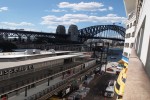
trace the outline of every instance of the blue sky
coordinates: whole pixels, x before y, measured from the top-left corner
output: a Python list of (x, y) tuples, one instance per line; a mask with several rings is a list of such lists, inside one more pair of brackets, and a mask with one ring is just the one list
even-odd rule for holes
[(64, 0), (14, 0), (0, 0), (0, 28), (18, 29), (22, 29), (34, 31), (55, 32), (57, 26), (60, 25), (64, 25), (67, 30), (69, 25), (73, 24), (77, 25), (79, 29), (90, 26), (96, 25), (107, 24), (111, 24), (115, 23), (119, 25), (125, 25), (123, 24), (126, 18), (123, 0)]

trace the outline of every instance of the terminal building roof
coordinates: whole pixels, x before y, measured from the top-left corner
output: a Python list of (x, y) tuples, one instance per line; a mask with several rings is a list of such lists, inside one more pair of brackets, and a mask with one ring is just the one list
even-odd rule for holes
[(54, 53), (47, 51), (41, 51), (40, 54), (25, 54), (25, 52), (8, 52), (0, 53), (0, 59), (5, 58), (11, 58), (24, 57), (35, 56), (39, 55), (52, 54), (66, 53), (71, 53), (74, 51), (57, 51)]
[(68, 55), (64, 55), (58, 56), (49, 57), (37, 59), (28, 60), (15, 62), (9, 62), (11, 61), (7, 62), (0, 62), (0, 69), (4, 69), (14, 67), (26, 65), (38, 63), (49, 61), (58, 60), (59, 59), (70, 58), (80, 56), (80, 55), (71, 54), (73, 55), (69, 54)]

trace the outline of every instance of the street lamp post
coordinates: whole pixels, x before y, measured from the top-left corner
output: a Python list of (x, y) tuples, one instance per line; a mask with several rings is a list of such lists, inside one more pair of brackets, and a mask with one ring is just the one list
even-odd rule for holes
[[(107, 47), (106, 56), (106, 65), (108, 62), (108, 55), (109, 47), (109, 43), (107, 43)], [(106, 71), (106, 68), (105, 69)]]

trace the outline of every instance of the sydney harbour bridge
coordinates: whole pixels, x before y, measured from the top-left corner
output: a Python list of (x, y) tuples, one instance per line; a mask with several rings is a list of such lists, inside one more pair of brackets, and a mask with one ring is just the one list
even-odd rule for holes
[(100, 25), (92, 26), (80, 29), (75, 25), (70, 25), (67, 32), (66, 31), (65, 27), (63, 25), (59, 25), (56, 30), (56, 33), (41, 32), (31, 31), (26, 31), (22, 29), (17, 29), (13, 30), (9, 29), (0, 29), (0, 42), (5, 41), (9, 41), (14, 42), (15, 39), (15, 43), (19, 44), (26, 43), (30, 44), (34, 43), (35, 40), (39, 40), (39, 42), (43, 42), (43, 41), (47, 43), (56, 43), (56, 41), (62, 44), (65, 43), (74, 43), (78, 44), (78, 43), (82, 44), (86, 42), (87, 40), (92, 39), (104, 40), (121, 41), (123, 42), (125, 39), (125, 28), (121, 27), (123, 26), (111, 25)]

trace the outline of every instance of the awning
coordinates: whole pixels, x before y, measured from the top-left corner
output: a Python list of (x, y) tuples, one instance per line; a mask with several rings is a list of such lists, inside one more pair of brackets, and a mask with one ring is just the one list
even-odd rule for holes
[(126, 63), (130, 62), (129, 61), (129, 58), (128, 58), (124, 56), (122, 56), (122, 59), (120, 60), (122, 60)]
[(117, 62), (120, 64), (122, 64), (126, 67), (128, 67), (128, 63), (129, 59), (127, 57), (123, 56), (122, 55), (122, 59)]
[(119, 60), (118, 62), (119, 64), (123, 64), (126, 63), (122, 60)]

